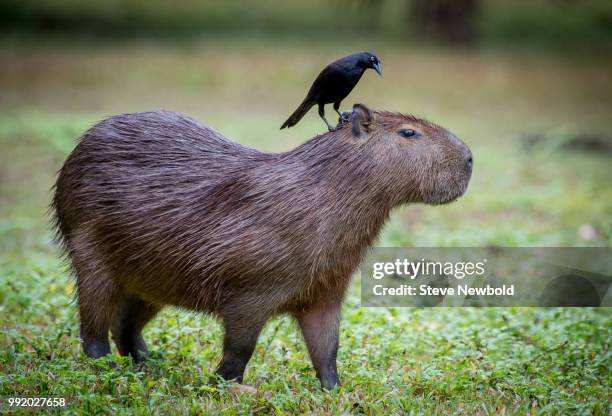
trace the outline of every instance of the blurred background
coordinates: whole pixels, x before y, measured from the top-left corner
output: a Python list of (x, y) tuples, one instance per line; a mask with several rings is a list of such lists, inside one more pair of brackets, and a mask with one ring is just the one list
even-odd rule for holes
[(279, 131), (279, 126), (299, 103), (321, 68), (334, 59), (358, 51), (373, 50), (383, 62), (384, 77), (368, 72), (343, 105), (345, 111), (355, 102), (363, 102), (374, 108), (412, 113), (443, 125), (467, 142), (475, 154), (475, 171), (469, 191), (459, 203), (444, 207), (413, 207), (401, 210), (387, 227), (381, 243), (387, 245), (607, 245), (612, 237), (610, 170), (612, 111), (612, 2), (604, 0), (365, 0), (303, 1), (263, 0), (251, 3), (236, 0), (210, 1), (4, 0), (0, 5), (0, 138), (2, 146), (0, 172), (0, 229), (3, 247), (43, 243), (48, 229), (44, 214), (54, 174), (80, 134), (97, 121), (112, 114), (164, 108), (187, 113), (240, 142), (267, 151), (284, 151), (323, 131), (323, 125), (314, 110), (294, 129)]
[[(324, 131), (324, 125), (313, 109), (294, 129), (278, 129), (300, 102), (319, 71), (332, 60), (359, 51), (374, 51), (382, 61), (383, 77), (369, 70), (343, 104), (343, 111), (360, 101), (375, 109), (412, 113), (447, 127), (471, 147), (476, 165), (467, 195), (449, 206), (408, 206), (394, 212), (378, 243), (383, 246), (609, 246), (612, 236), (612, 6), (611, 0), (262, 0), (255, 2), (202, 0), (1, 0), (0, 15), (0, 396), (73, 396), (88, 402), (92, 412), (129, 414), (135, 405), (145, 412), (175, 413), (174, 400), (184, 400), (201, 414), (202, 400), (214, 407), (205, 379), (212, 373), (221, 347), (221, 330), (214, 319), (167, 310), (144, 333), (158, 359), (142, 373), (94, 373), (80, 355), (75, 308), (71, 304), (74, 288), (53, 244), (46, 211), (55, 174), (81, 134), (98, 121), (113, 114), (166, 108), (191, 115), (236, 141), (266, 151), (286, 151)], [(262, 401), (291, 412), (338, 414), (343, 412), (398, 413), (397, 409), (448, 414), (461, 407), (469, 414), (500, 413), (505, 406), (523, 415), (542, 408), (544, 413), (609, 414), (610, 380), (610, 310), (556, 309), (360, 309), (358, 278), (345, 308), (340, 367), (348, 384), (339, 399), (308, 393), (318, 390), (305, 350), (289, 318), (280, 318), (265, 330), (248, 371), (247, 381), (275, 394), (255, 402), (221, 395), (219, 401), (227, 408), (248, 411)]]

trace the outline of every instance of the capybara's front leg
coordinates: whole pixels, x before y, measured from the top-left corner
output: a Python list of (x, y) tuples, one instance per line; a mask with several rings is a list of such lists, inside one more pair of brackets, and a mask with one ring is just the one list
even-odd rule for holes
[(337, 371), (336, 360), (338, 348), (339, 332), (340, 310), (341, 305), (340, 301), (330, 301), (328, 302), (320, 302), (296, 314), (305, 341), (314, 367), (323, 388), (331, 389), (340, 384)]
[(246, 366), (252, 355), (260, 332), (265, 322), (263, 319), (253, 319), (253, 317), (246, 317), (226, 316), (224, 320), (225, 333), (224, 337), (223, 356), (215, 372), (225, 380), (233, 380), (242, 383), (244, 373)]

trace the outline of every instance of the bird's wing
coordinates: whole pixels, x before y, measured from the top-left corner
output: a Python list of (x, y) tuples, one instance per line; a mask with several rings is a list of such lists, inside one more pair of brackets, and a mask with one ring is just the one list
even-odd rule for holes
[(323, 69), (319, 74), (312, 84), (306, 96), (303, 100), (300, 105), (285, 122), (281, 127), (281, 129), (294, 126), (310, 109), (314, 105), (318, 103), (321, 95), (326, 93), (330, 86), (333, 86), (337, 80), (335, 74), (338, 70), (336, 63), (334, 62)]
[(327, 66), (322, 70), (314, 81), (304, 101), (310, 101), (317, 102), (320, 95), (328, 91), (332, 87), (345, 80), (344, 72), (339, 64), (334, 62)]

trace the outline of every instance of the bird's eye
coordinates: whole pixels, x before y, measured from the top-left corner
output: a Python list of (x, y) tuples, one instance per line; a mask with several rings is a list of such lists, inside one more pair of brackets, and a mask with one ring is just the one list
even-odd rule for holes
[(399, 135), (405, 138), (415, 138), (415, 137), (417, 134), (415, 130), (409, 129), (402, 129), (398, 131), (398, 133)]
[(375, 57), (372, 56), (371, 59), (372, 62), (375, 62)]

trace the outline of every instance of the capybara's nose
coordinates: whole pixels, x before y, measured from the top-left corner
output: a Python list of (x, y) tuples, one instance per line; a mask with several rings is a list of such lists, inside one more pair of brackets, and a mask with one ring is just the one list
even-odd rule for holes
[(471, 173), (473, 165), (473, 156), (471, 151), (467, 145), (463, 144), (463, 149), (462, 149), (464, 164), (465, 168), (467, 172)]

